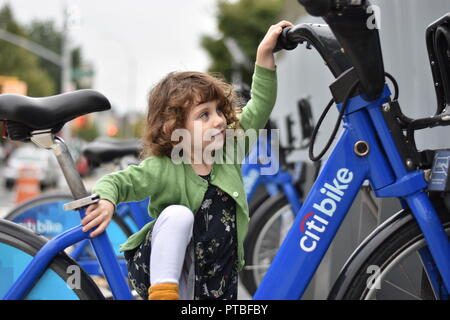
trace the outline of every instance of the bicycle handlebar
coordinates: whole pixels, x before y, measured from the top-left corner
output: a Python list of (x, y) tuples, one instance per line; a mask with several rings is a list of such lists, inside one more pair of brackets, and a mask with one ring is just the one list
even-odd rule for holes
[(324, 24), (309, 24), (304, 23), (291, 27), (285, 27), (282, 33), (279, 37), (274, 52), (278, 51), (282, 49), (289, 50), (295, 49), (299, 43), (306, 41), (313, 46), (314, 46), (328, 66), (333, 75), (337, 78), (345, 71), (351, 67), (351, 65), (343, 52), (339, 43), (328, 26)]
[[(370, 10), (371, 3), (367, 0), (298, 0), (311, 15), (322, 16), (334, 35), (332, 43), (325, 41), (315, 32), (310, 32), (308, 40), (300, 30), (295, 30), (298, 26), (292, 28), (293, 30), (286, 28), (279, 38), (279, 44), (274, 50), (295, 48), (296, 44), (305, 40), (315, 46), (335, 76), (346, 70), (341, 69), (348, 64), (354, 67), (360, 81), (359, 89), (369, 101), (375, 99), (383, 92), (385, 74), (380, 42), (377, 26), (370, 23), (374, 10)], [(343, 49), (344, 54), (340, 55), (332, 49), (326, 48), (331, 45), (335, 48), (339, 46), (339, 50)], [(348, 61), (345, 65), (343, 55), (347, 57)]]

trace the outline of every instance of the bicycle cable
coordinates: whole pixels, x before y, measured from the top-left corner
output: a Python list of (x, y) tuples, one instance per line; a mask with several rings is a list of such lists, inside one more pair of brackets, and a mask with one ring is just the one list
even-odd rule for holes
[[(332, 98), (322, 113), (312, 133), (310, 141), (309, 150), (309, 156), (310, 160), (314, 162), (319, 161), (328, 150), (332, 143), (336, 135), (338, 130), (347, 106), (348, 101), (359, 83), (359, 80), (356, 80), (352, 85), (346, 95), (340, 111), (339, 116), (329, 140), (321, 152), (316, 156), (314, 156), (314, 146), (317, 134), (322, 123), (326, 115), (333, 104), (335, 100)], [(394, 100), (398, 100), (399, 94), (399, 89), (398, 84), (394, 77), (390, 74), (385, 71), (385, 76), (391, 81), (394, 87)]]
[(394, 87), (394, 100), (398, 100), (399, 94), (399, 89), (398, 84), (394, 77), (390, 74), (386, 72), (385, 71), (385, 76), (391, 81)]
[(348, 101), (360, 82), (358, 78), (351, 86), (345, 97), (344, 101), (340, 110), (339, 115), (332, 133), (326, 145), (323, 149), (318, 156), (314, 156), (314, 151), (313, 151), (316, 138), (320, 127), (326, 115), (331, 107), (334, 103), (334, 99), (332, 98), (322, 113), (312, 133), (310, 142), (309, 151), (309, 156), (310, 160), (314, 162), (319, 161), (328, 150), (332, 143), (336, 135), (346, 109)]

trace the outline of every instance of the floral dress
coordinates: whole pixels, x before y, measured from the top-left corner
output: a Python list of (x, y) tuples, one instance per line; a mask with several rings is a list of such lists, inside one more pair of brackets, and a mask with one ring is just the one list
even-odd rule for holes
[[(233, 198), (216, 186), (209, 184), (200, 208), (195, 215), (193, 234), (195, 278), (194, 299), (199, 300), (208, 300), (212, 299), (231, 300), (237, 299), (238, 277), (238, 270), (236, 216), (236, 203)], [(150, 285), (150, 272), (149, 267), (150, 261), (152, 228), (148, 233), (143, 243), (137, 248), (124, 253), (127, 264), (128, 276), (132, 286), (143, 299), (147, 299), (148, 289)], [(209, 182), (210, 175), (200, 176)]]
[[(216, 299), (226, 300), (233, 299), (237, 299), (237, 285), (238, 281), (237, 262), (237, 251), (236, 214), (236, 203), (233, 198), (216, 186), (209, 184), (201, 206), (195, 217), (193, 234), (195, 265), (195, 300)], [(201, 177), (209, 181), (209, 175)]]

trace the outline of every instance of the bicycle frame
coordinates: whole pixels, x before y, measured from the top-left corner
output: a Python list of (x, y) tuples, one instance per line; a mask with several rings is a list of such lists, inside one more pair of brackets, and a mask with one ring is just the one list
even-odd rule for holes
[[(389, 101), (390, 92), (386, 84), (383, 92), (377, 100), (367, 101), (358, 95), (349, 100), (343, 120), (343, 130), (333, 151), (303, 204), (291, 228), (255, 294), (253, 299), (300, 299), (331, 243), (357, 194), (363, 182), (368, 179), (377, 197), (397, 197), (409, 206), (424, 235), (430, 252), (448, 292), (450, 288), (450, 243), (437, 214), (424, 190), (428, 186), (421, 171), (407, 171), (396, 147), (382, 114), (382, 105)], [(365, 141), (370, 149), (366, 156), (358, 156), (355, 152), (355, 144), (359, 141)], [(339, 110), (343, 104), (337, 104)]]
[[(271, 130), (269, 130), (268, 134), (259, 136), (254, 146), (246, 158), (242, 166), (242, 173), (248, 202), (251, 200), (257, 188), (261, 185), (265, 185), (270, 197), (280, 192), (280, 187), (285, 194), (295, 213), (300, 209), (302, 203), (293, 183), (293, 178), (290, 173), (280, 168), (279, 160), (278, 158), (273, 156), (272, 149), (272, 138), (278, 139), (278, 135), (272, 136)], [(263, 168), (268, 166), (265, 164), (261, 164), (261, 159), (264, 159), (264, 162), (268, 162), (271, 167), (279, 168), (272, 174), (266, 175), (262, 175)]]
[(138, 231), (144, 226), (148, 223), (153, 220), (148, 214), (147, 210), (149, 203), (149, 198), (148, 198), (140, 202), (135, 202), (121, 203), (117, 205), (116, 211), (119, 216), (124, 219), (124, 221), (128, 226), (133, 233)]
[[(90, 240), (100, 263), (102, 269), (115, 298), (125, 300), (132, 300), (131, 291), (125, 279), (121, 269), (117, 261), (114, 251), (106, 233), (104, 233), (94, 238), (89, 237), (90, 232), (82, 232), (83, 225), (80, 225), (64, 232), (46, 243), (39, 251), (14, 284), (2, 299), (7, 300), (16, 300), (24, 298), (28, 292), (43, 273), (57, 254), (68, 247), (86, 239)], [(85, 208), (79, 210), (81, 219), (85, 218)]]
[[(94, 276), (104, 276), (103, 270), (99, 265), (98, 261), (95, 259), (83, 259), (79, 260), (81, 255), (83, 254), (84, 250), (86, 250), (90, 243), (89, 239), (85, 239), (80, 242), (70, 254), (69, 256), (73, 259), (77, 261), (77, 262), (89, 275)], [(117, 261), (122, 271), (124, 277), (127, 277), (128, 273), (125, 258), (120, 258), (122, 259), (116, 257)]]

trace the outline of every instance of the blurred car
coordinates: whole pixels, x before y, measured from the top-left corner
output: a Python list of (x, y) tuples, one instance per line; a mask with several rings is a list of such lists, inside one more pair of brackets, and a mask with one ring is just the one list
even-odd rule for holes
[(49, 188), (49, 187), (53, 188), (57, 186), (60, 174), (58, 169), (58, 165), (53, 153), (48, 150), (38, 148), (31, 144), (29, 145), (24, 145), (14, 150), (7, 160), (2, 172), (6, 188), (11, 189), (14, 185), (20, 174), (20, 170), (23, 168), (32, 168), (36, 170), (36, 175), (42, 189)]

